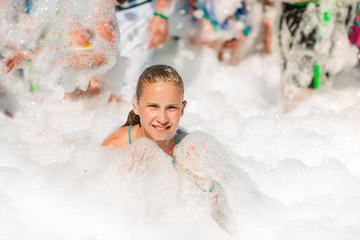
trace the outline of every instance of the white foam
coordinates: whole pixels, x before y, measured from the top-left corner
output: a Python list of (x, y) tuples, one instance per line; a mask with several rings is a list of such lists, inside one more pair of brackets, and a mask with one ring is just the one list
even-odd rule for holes
[[(202, 188), (210, 185), (208, 179), (215, 180), (220, 184), (228, 223), (236, 222), (240, 239), (358, 239), (360, 215), (358, 208), (360, 203), (359, 164), (360, 147), (359, 109), (360, 103), (356, 69), (338, 76), (333, 89), (312, 97), (287, 114), (283, 114), (277, 97), (280, 77), (280, 63), (276, 54), (270, 56), (256, 55), (244, 60), (239, 66), (229, 67), (218, 63), (214, 52), (210, 49), (196, 50), (171, 43), (159, 52), (154, 61), (165, 62), (178, 69), (186, 84), (185, 98), (188, 102), (181, 125), (191, 132), (202, 130), (186, 137), (175, 149), (176, 157), (204, 179), (200, 184)], [(123, 102), (107, 104), (109, 92), (95, 98), (78, 101), (64, 101), (51, 98), (51, 91), (44, 94), (27, 92), (24, 83), (18, 75), (0, 75), (6, 94), (2, 99), (10, 105), (15, 97), (14, 119), (0, 114), (0, 234), (3, 239), (129, 239), (230, 239), (228, 235), (211, 216), (211, 194), (202, 192), (192, 178), (178, 167), (173, 167), (172, 158), (164, 153), (149, 140), (141, 139), (137, 144), (123, 149), (101, 148), (102, 141), (125, 122), (131, 104)], [(185, 151), (191, 148), (193, 143), (200, 154), (190, 162)], [(147, 145), (147, 153), (143, 161), (139, 163), (137, 157)], [(346, 79), (349, 85), (338, 82)], [(132, 150), (134, 158), (127, 157)]]

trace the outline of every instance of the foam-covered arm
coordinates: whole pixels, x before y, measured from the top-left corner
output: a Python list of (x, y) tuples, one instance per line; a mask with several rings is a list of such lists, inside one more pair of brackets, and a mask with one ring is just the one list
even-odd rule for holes
[(168, 18), (172, 12), (174, 7), (174, 0), (157, 0), (155, 8), (154, 15), (150, 22), (148, 27), (149, 35), (149, 42), (148, 47), (149, 49), (156, 48), (161, 45), (165, 43), (166, 43), (169, 29)]
[[(201, 191), (207, 194), (206, 196), (212, 201), (213, 208), (211, 215), (212, 217), (219, 225), (223, 229), (233, 236), (237, 236), (237, 227), (230, 208), (227, 203), (224, 191), (221, 185), (221, 180), (224, 176), (222, 169), (224, 169), (227, 156), (226, 151), (222, 148), (220, 143), (213, 137), (205, 133), (197, 132), (186, 136), (182, 141), (181, 145), (177, 147), (176, 156), (177, 154), (176, 160), (177, 166), (192, 178)], [(184, 152), (182, 154), (178, 152)]]
[(231, 209), (228, 204), (226, 200), (224, 192), (220, 189), (220, 190), (213, 200), (213, 210), (211, 214), (211, 215), (215, 222), (217, 222), (219, 226), (227, 232), (233, 237), (238, 237), (238, 227), (236, 222), (233, 216)]
[(158, 0), (156, 1), (155, 12), (160, 13), (168, 17), (170, 16), (173, 10), (175, 1), (173, 0)]

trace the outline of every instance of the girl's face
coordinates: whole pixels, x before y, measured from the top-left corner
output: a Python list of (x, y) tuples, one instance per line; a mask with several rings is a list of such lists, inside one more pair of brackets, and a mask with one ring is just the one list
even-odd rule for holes
[(178, 127), (180, 119), (184, 111), (187, 102), (182, 100), (182, 92), (181, 88), (169, 82), (159, 82), (150, 84), (144, 87), (142, 95), (139, 100), (138, 105), (139, 106), (133, 105), (134, 113), (140, 116), (141, 126), (145, 133), (145, 137), (149, 138), (156, 142), (160, 142), (169, 139)]

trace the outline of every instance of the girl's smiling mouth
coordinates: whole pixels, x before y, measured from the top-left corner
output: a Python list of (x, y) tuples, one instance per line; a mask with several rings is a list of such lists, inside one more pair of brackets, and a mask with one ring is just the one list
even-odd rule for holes
[(169, 126), (155, 125), (154, 125), (152, 125), (157, 132), (162, 132), (160, 133), (165, 132), (171, 127)]

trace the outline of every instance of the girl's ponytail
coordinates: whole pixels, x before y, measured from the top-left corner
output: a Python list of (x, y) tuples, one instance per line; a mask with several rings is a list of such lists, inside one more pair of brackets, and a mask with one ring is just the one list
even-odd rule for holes
[(140, 119), (139, 115), (135, 114), (133, 110), (132, 109), (129, 113), (126, 123), (121, 127), (132, 125), (135, 125), (140, 124), (141, 127)]

